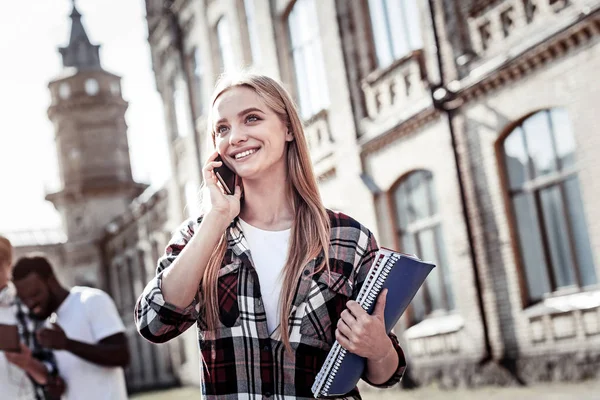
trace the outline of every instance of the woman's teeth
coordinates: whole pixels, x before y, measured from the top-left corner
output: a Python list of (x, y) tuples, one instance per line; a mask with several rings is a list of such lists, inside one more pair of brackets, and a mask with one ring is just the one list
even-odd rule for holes
[(240, 159), (248, 156), (256, 152), (258, 150), (256, 149), (251, 149), (253, 150), (248, 150), (244, 152), (236, 154), (235, 157), (235, 159)]

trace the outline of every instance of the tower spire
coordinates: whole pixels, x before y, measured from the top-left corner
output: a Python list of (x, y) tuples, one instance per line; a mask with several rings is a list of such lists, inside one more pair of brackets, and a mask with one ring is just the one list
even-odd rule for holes
[(59, 48), (59, 52), (61, 53), (64, 67), (74, 67), (78, 69), (101, 69), (99, 54), (99, 45), (92, 45), (81, 21), (81, 15), (76, 6), (75, 0), (72, 0), (72, 10), (70, 17), (72, 21), (69, 43), (66, 47)]

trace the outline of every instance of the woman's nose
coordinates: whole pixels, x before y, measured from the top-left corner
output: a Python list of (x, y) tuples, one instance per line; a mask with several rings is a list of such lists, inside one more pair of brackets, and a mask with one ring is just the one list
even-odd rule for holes
[(231, 127), (231, 129), (229, 135), (229, 141), (230, 145), (234, 145), (238, 144), (247, 140), (247, 135), (245, 131), (242, 127)]

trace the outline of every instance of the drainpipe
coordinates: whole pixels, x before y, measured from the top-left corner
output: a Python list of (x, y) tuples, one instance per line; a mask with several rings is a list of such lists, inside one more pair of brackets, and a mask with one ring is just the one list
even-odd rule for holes
[(461, 156), (458, 151), (456, 136), (454, 125), (454, 117), (462, 104), (461, 100), (456, 98), (455, 93), (446, 87), (444, 68), (436, 20), (435, 0), (428, 0), (431, 20), (436, 50), (437, 65), (439, 72), (439, 83), (435, 84), (431, 84), (431, 91), (434, 107), (446, 114), (453, 152), (462, 208), (463, 217), (465, 222), (466, 231), (471, 262), (475, 278), (474, 283), (476, 288), (477, 298), (477, 302), (481, 315), (484, 338), (484, 353), (478, 365), (482, 365), (492, 360), (492, 349), (486, 312), (482, 293), (481, 272), (478, 263), (474, 246), (473, 232), (472, 223), (469, 218), (470, 210), (466, 197), (466, 190), (464, 186), (463, 173), (463, 169), (461, 166)]

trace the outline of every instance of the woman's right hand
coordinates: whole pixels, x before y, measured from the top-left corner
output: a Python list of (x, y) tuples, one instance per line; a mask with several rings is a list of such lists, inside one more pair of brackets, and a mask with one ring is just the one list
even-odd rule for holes
[(209, 191), (211, 206), (210, 212), (226, 218), (229, 224), (239, 213), (240, 209), (241, 188), (238, 184), (236, 186), (234, 195), (227, 195), (218, 180), (214, 172), (214, 168), (221, 166), (222, 162), (215, 160), (219, 153), (216, 150), (208, 159), (202, 170), (204, 182)]

